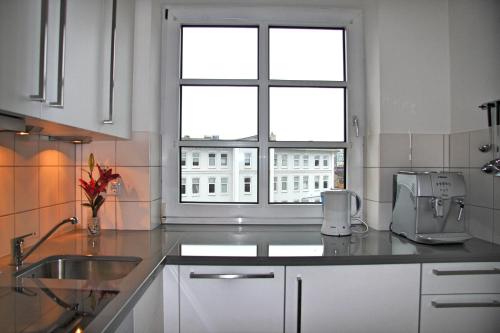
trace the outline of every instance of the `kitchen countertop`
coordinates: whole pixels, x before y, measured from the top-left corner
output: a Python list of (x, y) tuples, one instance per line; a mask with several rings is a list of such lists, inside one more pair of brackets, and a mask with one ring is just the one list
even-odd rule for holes
[[(90, 312), (101, 311), (85, 325), (85, 332), (95, 332), (112, 331), (129, 312), (164, 264), (209, 265), (327, 265), (447, 262), (500, 261), (500, 246), (473, 238), (462, 245), (419, 245), (388, 232), (370, 231), (365, 234), (355, 234), (349, 237), (322, 236), (319, 232), (319, 226), (281, 226), (165, 225), (151, 231), (103, 231), (100, 237), (91, 239), (81, 230), (62, 235), (48, 240), (28, 258), (26, 266), (49, 256), (64, 254), (94, 256), (135, 256), (143, 259), (127, 276), (119, 280), (99, 281), (41, 279), (43, 286), (28, 278), (14, 278), (14, 267), (8, 265), (10, 257), (0, 258), (0, 332), (25, 332), (46, 330), (57, 320), (68, 319), (68, 310), (57, 304), (45, 290), (49, 290), (68, 303), (78, 302), (83, 310)], [(246, 257), (236, 257), (234, 251), (250, 250)], [(217, 245), (216, 251), (223, 251), (223, 257), (210, 255)], [(202, 251), (193, 255), (186, 255), (186, 251)]]

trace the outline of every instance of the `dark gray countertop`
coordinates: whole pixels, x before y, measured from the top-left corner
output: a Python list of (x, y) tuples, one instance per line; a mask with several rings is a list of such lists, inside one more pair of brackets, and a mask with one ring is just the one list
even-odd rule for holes
[[(473, 238), (462, 245), (420, 245), (387, 232), (371, 231), (365, 234), (342, 237), (322, 236), (319, 232), (319, 226), (283, 226), (166, 225), (151, 231), (103, 231), (101, 236), (93, 241), (87, 237), (84, 231), (76, 231), (48, 240), (27, 260), (30, 264), (52, 255), (135, 256), (143, 259), (124, 279), (108, 281), (54, 280), (42, 279), (46, 287), (66, 302), (79, 302), (83, 309), (98, 312), (85, 326), (85, 332), (99, 332), (112, 331), (127, 314), (164, 264), (215, 265), (325, 265), (447, 262), (500, 261), (500, 246)], [(43, 331), (57, 320), (65, 319), (69, 312), (58, 305), (30, 279), (14, 278), (14, 268), (8, 265), (10, 258), (4, 256), (0, 261), (0, 332)], [(207, 250), (201, 246), (201, 255), (193, 256), (181, 255), (181, 247), (186, 245), (222, 246), (226, 256), (207, 256)], [(236, 245), (247, 245), (255, 250), (255, 255), (250, 257), (237, 257), (227, 248)], [(280, 256), (272, 256), (275, 250), (282, 250)]]

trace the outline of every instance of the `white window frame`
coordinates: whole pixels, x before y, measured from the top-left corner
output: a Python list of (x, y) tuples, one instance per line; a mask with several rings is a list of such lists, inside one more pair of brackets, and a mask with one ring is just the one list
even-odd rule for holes
[[(208, 168), (215, 169), (217, 166), (217, 156), (216, 152), (208, 152), (207, 157), (208, 157), (207, 161), (208, 165)], [(213, 165), (210, 164), (210, 155), (213, 155)]]
[[(346, 103), (348, 107), (345, 121), (346, 127), (346, 142), (300, 142), (300, 148), (346, 148), (346, 187), (363, 197), (363, 153), (362, 144), (364, 128), (359, 129), (360, 136), (356, 138), (351, 117), (356, 116), (362, 126), (365, 122), (365, 84), (363, 30), (361, 10), (331, 7), (255, 6), (177, 5), (163, 7), (168, 10), (168, 19), (162, 20), (161, 53), (162, 74), (161, 79), (161, 120), (163, 173), (162, 200), (168, 208), (165, 223), (223, 223), (258, 224), (263, 223), (302, 224), (306, 223), (315, 224), (321, 223), (322, 217), (321, 204), (269, 204), (269, 183), (273, 177), (270, 173), (269, 148), (299, 148), (296, 142), (270, 142), (267, 138), (269, 134), (267, 97), (269, 84), (267, 80), (267, 61), (259, 61), (259, 78), (256, 82), (259, 87), (259, 141), (231, 141), (225, 142), (179, 141), (180, 126), (179, 107), (179, 85), (189, 83), (179, 77), (179, 62), (180, 28), (182, 24), (203, 25), (240, 25), (259, 26), (259, 57), (266, 60), (267, 30), (268, 26), (344, 28), (346, 32), (346, 52), (348, 56), (346, 63)], [(257, 190), (257, 204), (193, 203), (181, 203), (178, 194), (180, 190), (180, 147), (257, 147), (259, 155), (257, 159), (259, 173), (256, 180)], [(301, 85), (301, 82), (276, 82), (272, 80), (270, 84)], [(241, 80), (241, 85), (253, 85), (254, 80)], [(325, 86), (325, 82), (319, 81), (314, 83), (320, 87)], [(206, 80), (224, 84), (223, 80)]]
[[(243, 179), (243, 191), (245, 195), (251, 195), (252, 191), (252, 177), (250, 176), (244, 176)], [(247, 183), (249, 187), (249, 191), (246, 190), (246, 187)], [(248, 182), (245, 180), (249, 179), (249, 181)]]
[[(220, 191), (221, 195), (227, 195), (229, 192), (229, 178), (227, 177), (221, 177), (220, 182)], [(223, 191), (223, 185), (225, 185), (226, 189), (227, 190)], [(226, 181), (223, 181), (224, 180)]]
[[(216, 194), (216, 178), (215, 176), (211, 176), (209, 177), (208, 178), (208, 185), (207, 192), (209, 196), (215, 196)], [(214, 192), (210, 192), (210, 185), (213, 185)], [(210, 181), (213, 180), (213, 182)]]
[[(193, 177), (191, 180), (191, 192), (192, 196), (200, 196), (201, 186), (201, 181), (200, 177)], [(198, 192), (195, 192), (193, 191), (194, 187), (192, 186), (197, 185), (198, 185)], [(196, 179), (198, 180), (196, 184), (194, 181)]]
[[(229, 162), (229, 153), (227, 152), (221, 152), (220, 155), (220, 167), (226, 169), (228, 168)], [(225, 159), (226, 163), (227, 164), (224, 164), (222, 163), (223, 159), (222, 155), (226, 155)]]
[(281, 192), (286, 193), (288, 192), (288, 176), (281, 176), (280, 178), (281, 188)]
[(295, 154), (293, 160), (293, 167), (296, 169), (300, 168), (300, 154)]
[[(248, 169), (252, 167), (252, 154), (248, 152), (245, 152), (244, 155), (244, 168)], [(247, 160), (248, 160), (248, 164), (247, 165)], [(247, 158), (248, 156), (248, 159)]]
[(309, 175), (306, 175), (302, 176), (302, 191), (306, 192), (309, 191), (309, 177), (310, 179)]
[[(191, 168), (195, 169), (199, 169), (201, 165), (201, 153), (198, 151), (194, 151), (196, 152), (192, 152), (191, 157)], [(198, 165), (195, 166), (194, 163), (195, 159), (195, 155), (197, 155), (197, 159)]]
[(293, 190), (296, 192), (300, 191), (300, 176), (292, 176), (294, 177), (293, 180)]

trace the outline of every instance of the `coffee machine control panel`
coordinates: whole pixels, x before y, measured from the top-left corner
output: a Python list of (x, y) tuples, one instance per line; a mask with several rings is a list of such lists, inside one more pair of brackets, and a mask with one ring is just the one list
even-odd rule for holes
[(431, 175), (431, 183), (433, 195), (435, 197), (446, 198), (464, 196), (465, 194), (465, 186), (463, 176), (457, 173), (436, 173)]

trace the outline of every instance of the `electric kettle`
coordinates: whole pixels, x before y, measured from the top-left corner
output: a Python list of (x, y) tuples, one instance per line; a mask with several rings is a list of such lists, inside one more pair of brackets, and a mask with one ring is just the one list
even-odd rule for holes
[[(323, 221), (321, 229), (321, 233), (325, 235), (338, 236), (346, 236), (351, 235), (351, 219), (356, 217), (361, 207), (361, 199), (355, 192), (347, 190), (331, 190), (322, 192), (321, 194), (323, 213)], [(351, 202), (354, 197), (356, 208), (354, 213), (352, 213)]]

